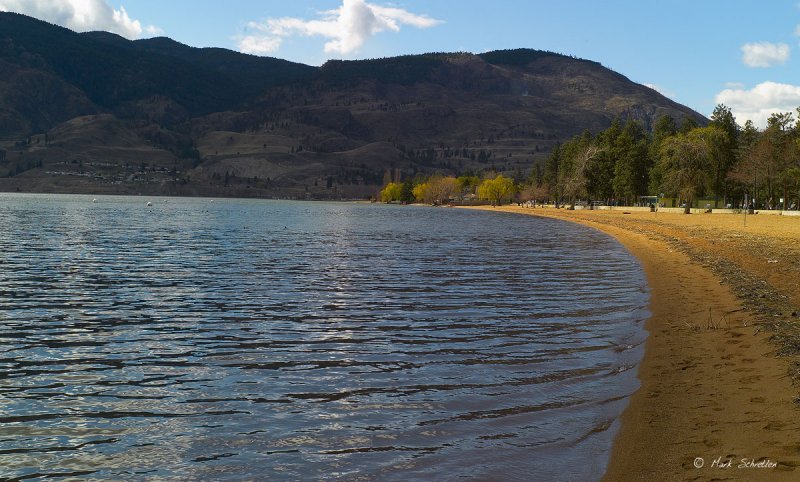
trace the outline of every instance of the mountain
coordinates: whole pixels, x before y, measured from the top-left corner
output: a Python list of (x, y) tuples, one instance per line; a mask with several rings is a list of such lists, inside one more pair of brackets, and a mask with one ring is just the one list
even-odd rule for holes
[(491, 168), (511, 172), (527, 172), (546, 157), (553, 145), (587, 129), (596, 132), (609, 126), (614, 118), (635, 119), (649, 129), (662, 114), (708, 122), (701, 115), (596, 63), (551, 52), (523, 49), (482, 53), (436, 53), (357, 61), (332, 60), (319, 67), (213, 48), (193, 48), (164, 37), (133, 41), (105, 32), (78, 33), (18, 14), (0, 12), (0, 190), (253, 196), (282, 196), (320, 198), (369, 196), (386, 178), (436, 172), (453, 173)]

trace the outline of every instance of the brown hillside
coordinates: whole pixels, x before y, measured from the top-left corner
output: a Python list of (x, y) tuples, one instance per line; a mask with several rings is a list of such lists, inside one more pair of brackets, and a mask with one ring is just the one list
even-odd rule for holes
[(0, 147), (0, 189), (304, 197), (321, 198), (361, 196), (373, 194), (389, 173), (395, 178), (440, 172), (450, 174), (487, 169), (527, 174), (556, 144), (587, 129), (594, 132), (607, 128), (615, 117), (636, 119), (649, 129), (662, 114), (681, 120), (688, 115), (704, 125), (704, 117), (594, 62), (528, 49), (471, 54), (432, 54), (360, 61), (331, 61), (319, 68), (216, 49), (194, 49), (167, 39), (132, 42), (106, 33), (79, 34), (16, 14), (0, 13)]

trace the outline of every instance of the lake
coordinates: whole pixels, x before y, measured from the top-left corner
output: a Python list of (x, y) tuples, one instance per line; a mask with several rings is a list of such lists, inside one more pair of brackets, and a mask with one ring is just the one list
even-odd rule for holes
[(640, 264), (613, 238), (588, 228), (553, 220), (457, 209), (341, 203), (96, 196), (85, 196), (0, 194), (0, 477), (73, 476), (83, 479), (262, 480), (593, 480), (602, 476), (627, 397), (637, 389), (636, 367), (642, 355), (649, 293)]

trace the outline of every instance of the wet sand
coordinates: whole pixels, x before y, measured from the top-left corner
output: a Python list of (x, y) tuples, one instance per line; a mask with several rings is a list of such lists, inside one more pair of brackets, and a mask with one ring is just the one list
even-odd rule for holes
[(509, 206), (500, 208), (480, 207), (476, 209), (551, 217), (576, 222), (602, 230), (616, 238), (640, 260), (651, 288), (649, 334), (639, 372), (642, 387), (633, 395), (624, 414), (604, 481), (800, 480), (800, 407), (795, 401), (799, 394), (797, 362), (800, 358), (800, 333), (797, 309), (800, 305), (800, 217), (757, 215), (709, 214), (625, 213), (621, 211), (573, 211)]

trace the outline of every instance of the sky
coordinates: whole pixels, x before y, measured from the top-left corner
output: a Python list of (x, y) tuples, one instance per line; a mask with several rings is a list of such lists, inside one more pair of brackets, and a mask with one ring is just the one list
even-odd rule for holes
[(165, 36), (194, 47), (219, 47), (319, 66), (329, 59), (360, 59), (432, 52), (466, 51), (476, 53), (499, 49), (528, 48), (552, 51), (596, 61), (707, 116), (721, 103), (731, 108), (740, 126), (749, 119), (761, 128), (773, 112), (795, 112), (800, 105), (800, 0), (561, 0), (269, 0), (0, 0), (0, 10), (19, 12), (79, 31), (100, 30), (112, 31), (130, 39)]

